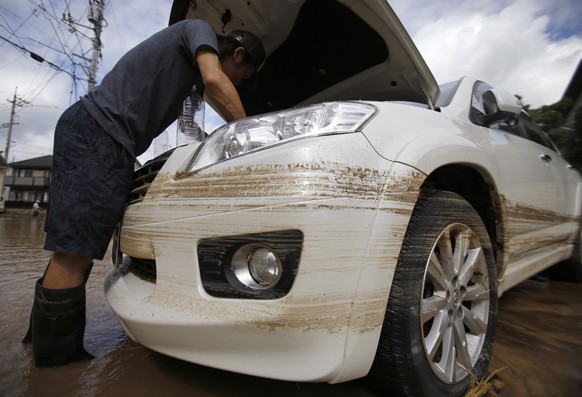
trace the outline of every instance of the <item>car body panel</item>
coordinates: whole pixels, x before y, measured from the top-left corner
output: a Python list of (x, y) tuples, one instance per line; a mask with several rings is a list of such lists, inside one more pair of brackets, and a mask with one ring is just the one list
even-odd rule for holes
[[(155, 288), (140, 285), (136, 294), (121, 292), (119, 296), (134, 295), (136, 299), (133, 303), (116, 299), (116, 290), (128, 287), (121, 276), (113, 276), (107, 288), (108, 299), (127, 332), (154, 350), (211, 366), (241, 371), (241, 363), (214, 353), (212, 349), (241, 351), (248, 342), (250, 351), (244, 351), (245, 373), (283, 378), (290, 374), (288, 379), (341, 381), (365, 375), (372, 363), (383, 319), (392, 274), (400, 248), (400, 239), (392, 239), (384, 233), (403, 234), (422, 180), (421, 174), (413, 169), (378, 158), (360, 133), (310, 139), (308, 151), (304, 139), (288, 145), (281, 152), (265, 151), (257, 154), (260, 160), (241, 157), (195, 173), (178, 174), (175, 165), (182, 165), (191, 154), (190, 149), (175, 153), (162, 170), (143, 201), (127, 209), (121, 235), (121, 250), (128, 255), (156, 260), (157, 278)], [(278, 230), (300, 228), (305, 236), (300, 268), (291, 292), (277, 301), (243, 301), (218, 299), (207, 294), (201, 286), (195, 247), (204, 238)], [(265, 341), (264, 350), (245, 340), (245, 334), (253, 341), (274, 339), (286, 335), (279, 351), (291, 351), (284, 360), (264, 359), (273, 353), (273, 344)], [(169, 321), (176, 326), (172, 340), (176, 345), (161, 344), (154, 341)], [(239, 337), (230, 342), (217, 340), (221, 347), (214, 345), (204, 337), (232, 333), (236, 329)], [(190, 327), (201, 327), (201, 332), (191, 341)], [(317, 360), (318, 366), (305, 366), (306, 361)], [(330, 142), (337, 150), (331, 154), (327, 149)], [(189, 349), (179, 349), (188, 340)], [(326, 160), (318, 161), (317, 153)], [(332, 240), (318, 237), (332, 236)]]
[[(197, 363), (249, 374), (290, 380), (339, 382), (364, 376), (370, 368), (379, 337), (393, 273), (410, 216), (422, 185), (432, 171), (453, 162), (479, 167), (499, 196), (499, 210), (505, 231), (500, 238), (505, 250), (505, 279), (500, 277), (500, 293), (546, 266), (549, 261), (556, 262), (571, 255), (571, 246), (565, 241), (519, 256), (524, 244), (535, 240), (536, 235), (554, 244), (549, 228), (566, 237), (580, 220), (573, 214), (537, 211), (538, 217), (533, 221), (527, 208), (511, 205), (512, 189), (521, 194), (528, 190), (519, 178), (514, 181), (497, 167), (493, 150), (502, 140), (499, 134), (477, 126), (463, 129), (446, 117), (433, 120), (439, 113), (413, 106), (375, 103), (381, 114), (367, 124), (362, 132), (300, 139), (245, 156), (236, 157), (197, 171), (186, 171), (197, 145), (178, 148), (160, 171), (142, 202), (127, 207), (121, 232), (121, 249), (126, 255), (156, 260), (157, 278), (155, 286), (136, 279), (130, 274), (121, 277), (123, 266), (108, 283), (107, 296), (121, 323), (131, 336), (154, 350)], [(291, 292), (282, 299), (267, 302), (217, 298), (209, 295), (201, 285), (195, 246), (204, 238), (299, 228), (305, 236), (300, 268)], [(382, 127), (393, 114), (422, 113), (435, 128), (428, 131), (422, 125), (393, 123), (395, 129), (404, 131), (393, 139), (382, 141)], [(257, 340), (286, 339), (280, 349), (296, 353), (276, 356), (271, 342), (265, 342), (264, 349), (257, 347)], [(172, 338), (159, 338), (165, 328), (172, 328)], [(216, 352), (238, 351), (237, 358)], [(448, 140), (447, 146), (432, 150), (444, 139)], [(237, 338), (220, 342), (236, 330)], [(189, 330), (202, 328), (193, 339)], [(304, 364), (317, 359), (316, 368)], [(214, 337), (215, 342), (206, 341), (205, 335)], [(507, 168), (518, 165), (508, 160)], [(540, 228), (540, 219), (549, 223)], [(423, 117), (405, 117), (409, 120), (417, 120)]]
[[(427, 109), (388, 103), (383, 105), (376, 104), (381, 110), (364, 133), (379, 154), (394, 161), (412, 165), (424, 174), (428, 175), (440, 167), (452, 164), (460, 164), (477, 169), (496, 190), (500, 198), (500, 210), (506, 220), (506, 234), (503, 243), (509, 264), (531, 254), (535, 250), (543, 250), (541, 263), (546, 263), (549, 244), (558, 243), (562, 248), (556, 258), (569, 255), (566, 244), (578, 226), (574, 200), (576, 195), (569, 186), (575, 186), (576, 172), (567, 170), (566, 163), (555, 153), (550, 154), (557, 160), (550, 165), (544, 163), (537, 155), (551, 151), (535, 143), (513, 135), (473, 125), (469, 122), (460, 124), (459, 119), (448, 119)], [(526, 262), (515, 266), (511, 273), (522, 267), (530, 269), (530, 276), (543, 270)], [(507, 288), (501, 283), (502, 292), (515, 283), (507, 279)], [(524, 166), (532, 171), (526, 178), (523, 172)], [(523, 272), (511, 279), (523, 279)], [(385, 125), (389, 125), (390, 131), (386, 131)], [(442, 145), (444, 139), (448, 144)], [(505, 273), (502, 267), (500, 273)]]
[[(509, 289), (526, 278), (534, 275), (547, 267), (548, 260), (554, 263), (568, 258), (571, 254), (571, 243), (580, 222), (579, 217), (580, 210), (574, 207), (575, 195), (567, 186), (576, 186), (575, 175), (567, 176), (570, 172), (557, 153), (551, 153), (555, 164), (547, 164), (539, 158), (550, 150), (538, 144), (510, 134), (494, 131), (492, 139), (496, 159), (502, 170), (501, 179), (503, 186), (501, 201), (505, 216), (506, 249), (508, 265), (504, 273), (504, 279), (500, 286), (501, 292)], [(523, 169), (528, 169), (529, 173), (524, 173)]]

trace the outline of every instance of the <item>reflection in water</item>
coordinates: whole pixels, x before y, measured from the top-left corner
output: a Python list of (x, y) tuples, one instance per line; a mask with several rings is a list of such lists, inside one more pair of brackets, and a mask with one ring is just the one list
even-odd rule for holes
[[(60, 368), (35, 368), (32, 359), (31, 346), (19, 343), (26, 330), (33, 297), (34, 284), (47, 265), (49, 254), (42, 249), (44, 241), (44, 215), (34, 218), (27, 214), (0, 214), (0, 319), (0, 349), (3, 359), (0, 363), (0, 396), (102, 396), (117, 395), (146, 397), (163, 395), (248, 396), (276, 395), (283, 396), (331, 396), (370, 397), (376, 395), (356, 381), (337, 385), (284, 382), (258, 378), (221, 371), (184, 362), (157, 354), (131, 341), (116, 321), (105, 300), (103, 292), (103, 281), (109, 265), (109, 255), (102, 262), (97, 260), (87, 286), (87, 323), (85, 348), (97, 357), (91, 361), (74, 363)], [(578, 285), (530, 280), (505, 294), (500, 301), (500, 317), (491, 369), (506, 367), (499, 375), (506, 386), (500, 396), (565, 396), (582, 395), (582, 301), (582, 288)]]

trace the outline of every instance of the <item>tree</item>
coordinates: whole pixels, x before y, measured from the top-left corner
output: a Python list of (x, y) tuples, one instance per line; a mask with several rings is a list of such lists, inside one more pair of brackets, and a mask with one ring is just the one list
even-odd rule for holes
[(551, 105), (545, 105), (538, 109), (529, 110), (529, 112), (538, 125), (547, 132), (563, 126), (570, 110), (572, 107), (572, 100), (569, 98), (565, 98)]
[(582, 172), (582, 108), (578, 108), (575, 115), (574, 130), (564, 130), (565, 139), (565, 145), (559, 150), (563, 150), (563, 154), (567, 161), (578, 170)]
[(574, 124), (573, 128), (564, 126), (567, 117), (573, 106), (573, 102), (570, 98), (566, 98), (551, 105), (545, 105), (538, 109), (529, 109), (529, 112), (533, 119), (543, 130), (547, 132), (558, 148), (565, 159), (573, 166), (577, 169), (582, 172), (582, 107), (576, 111)]

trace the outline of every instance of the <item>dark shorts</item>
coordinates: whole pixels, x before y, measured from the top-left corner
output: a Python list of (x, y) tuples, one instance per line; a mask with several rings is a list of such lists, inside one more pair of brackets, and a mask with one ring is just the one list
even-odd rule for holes
[(47, 234), (44, 249), (54, 252), (76, 254), (96, 259), (103, 259), (115, 227), (122, 216), (134, 166), (134, 158), (99, 125), (80, 103), (76, 103), (64, 112), (57, 124), (55, 131), (53, 161), (47, 217), (45, 228)]

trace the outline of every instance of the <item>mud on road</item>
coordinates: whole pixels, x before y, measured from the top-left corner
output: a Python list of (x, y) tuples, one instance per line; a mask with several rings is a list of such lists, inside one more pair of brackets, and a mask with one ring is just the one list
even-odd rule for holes
[(500, 378), (505, 385), (501, 395), (511, 397), (550, 396), (582, 396), (582, 285), (573, 283), (553, 282), (543, 277), (536, 277), (525, 282), (508, 291), (501, 297), (496, 339), (490, 370), (498, 369)]
[[(232, 397), (273, 395), (284, 396), (306, 396), (371, 397), (377, 395), (357, 381), (334, 385), (285, 382), (265, 379), (231, 373), (187, 363), (152, 352), (130, 340), (116, 321), (104, 298), (103, 281), (110, 264), (108, 256), (105, 261), (97, 261), (87, 287), (87, 324), (85, 347), (97, 357), (91, 361), (75, 363), (59, 368), (34, 368), (30, 346), (19, 343), (27, 328), (35, 281), (42, 273), (48, 261), (48, 253), (42, 250), (44, 235), (42, 229), (44, 218), (20, 214), (2, 214), (0, 218), (0, 344), (0, 396), (138, 396), (179, 395)], [(539, 277), (527, 281), (509, 291), (501, 298), (496, 340), (490, 369), (498, 372), (502, 389), (498, 395), (502, 397), (582, 396), (582, 285), (555, 282)]]

